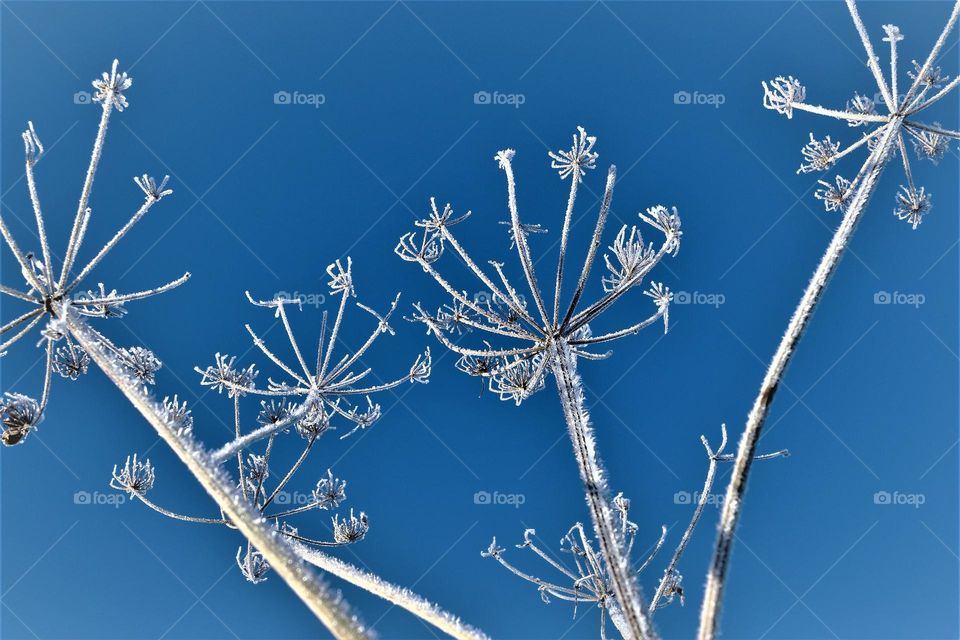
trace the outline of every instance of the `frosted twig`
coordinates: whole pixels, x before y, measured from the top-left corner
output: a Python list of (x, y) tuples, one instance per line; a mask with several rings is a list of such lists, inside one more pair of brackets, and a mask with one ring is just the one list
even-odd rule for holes
[[(912, 117), (925, 106), (914, 107), (913, 95), (920, 82), (927, 78), (936, 55), (956, 21), (960, 2), (955, 4), (949, 20), (923, 67), (918, 69), (913, 85), (901, 103), (912, 107), (902, 109), (896, 103), (881, 72), (870, 41), (854, 1), (847, 0), (848, 7), (865, 49), (870, 67), (889, 112), (866, 161), (860, 170), (848, 196), (840, 191), (819, 193), (828, 208), (843, 211), (843, 218), (803, 294), (772, 359), (750, 413), (739, 445), (723, 505), (716, 545), (708, 574), (699, 632), (700, 640), (713, 640), (718, 632), (722, 598), (729, 565), (730, 554), (742, 508), (748, 475), (756, 454), (756, 448), (771, 405), (790, 361), (832, 275), (836, 270), (885, 168), (894, 155), (894, 150), (900, 144), (902, 129), (922, 128)], [(907, 221), (916, 229), (930, 209), (930, 197), (923, 189), (913, 186), (913, 176), (906, 153), (901, 153), (910, 186), (902, 188), (897, 197), (896, 216)], [(885, 29), (891, 41), (903, 39), (898, 29), (890, 24)], [(779, 105), (771, 104), (765, 90), (765, 106), (786, 113)], [(952, 133), (944, 130), (932, 132), (946, 135)]]

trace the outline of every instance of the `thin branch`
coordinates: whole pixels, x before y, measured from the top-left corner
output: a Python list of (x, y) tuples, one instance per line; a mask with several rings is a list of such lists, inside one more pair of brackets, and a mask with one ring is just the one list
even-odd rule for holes
[(187, 440), (178, 435), (177, 430), (162, 417), (162, 405), (149, 396), (142, 385), (131, 383), (120, 365), (111, 353), (103, 350), (100, 335), (78, 316), (69, 313), (66, 318), (69, 331), (83, 349), (157, 432), (215, 501), (228, 518), (263, 556), (273, 569), (337, 638), (350, 639), (368, 638), (370, 634), (357, 617), (349, 612), (342, 596), (306, 568), (288, 544), (280, 542), (273, 529), (250, 504), (238, 494), (232, 480), (211, 459), (210, 453), (196, 442)]

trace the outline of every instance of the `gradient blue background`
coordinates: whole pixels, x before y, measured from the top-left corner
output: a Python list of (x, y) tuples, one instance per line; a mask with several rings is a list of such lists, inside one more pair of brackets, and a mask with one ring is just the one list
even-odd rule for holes
[[(226, 439), (231, 402), (200, 387), (192, 368), (223, 350), (260, 363), (242, 326), (249, 321), (277, 344), (283, 338), (270, 313), (248, 307), (242, 291), (324, 293), (326, 264), (350, 254), (360, 299), (381, 309), (402, 288), (405, 301), (441, 302), (440, 289), (391, 251), (433, 195), (475, 215), (459, 232), (478, 259), (507, 258), (503, 177), (492, 158), (497, 149), (515, 147), (521, 211), (554, 234), (533, 242), (543, 252), (555, 238), (567, 190), (547, 164), (546, 147), (565, 148), (578, 123), (599, 137), (600, 167), (585, 184), (597, 194), (610, 161), (622, 172), (613, 207), (618, 226), (652, 203), (679, 206), (685, 229), (682, 251), (654, 274), (676, 291), (723, 294), (723, 306), (674, 305), (669, 336), (652, 329), (618, 344), (611, 360), (581, 365), (600, 444), (616, 488), (632, 498), (645, 547), (666, 523), (675, 544), (692, 510), (674, 495), (699, 490), (707, 464), (698, 435), (717, 441), (721, 421), (738, 433), (778, 337), (838, 219), (812, 198), (818, 175), (795, 175), (808, 130), (850, 142), (858, 132), (802, 112), (791, 121), (761, 108), (760, 80), (789, 72), (805, 81), (811, 101), (840, 106), (856, 91), (874, 93), (855, 31), (840, 2), (602, 3), (8, 3), (2, 6), (2, 211), (26, 247), (32, 238), (19, 135), (30, 118), (48, 148), (38, 178), (56, 253), (63, 251), (100, 109), (72, 101), (117, 56), (135, 79), (128, 111), (115, 115), (95, 189), (87, 258), (132, 212), (142, 198), (130, 176), (171, 173), (174, 196), (158, 205), (91, 278), (128, 292), (193, 272), (188, 286), (133, 307), (128, 318), (100, 325), (116, 342), (149, 345), (165, 363), (156, 389), (191, 400), (200, 437), (212, 445)], [(724, 619), (725, 638), (958, 638), (957, 146), (938, 167), (914, 161), (918, 182), (934, 192), (934, 211), (916, 232), (890, 214), (903, 170), (892, 165), (786, 378), (761, 447), (791, 449), (793, 456), (756, 467), (734, 560)], [(323, 632), (277, 578), (255, 587), (244, 582), (232, 561), (239, 539), (229, 530), (170, 522), (141, 505), (75, 505), (75, 491), (107, 493), (110, 467), (131, 452), (147, 452), (158, 468), (154, 499), (181, 512), (212, 515), (210, 501), (98, 371), (74, 385), (57, 379), (47, 419), (23, 447), (2, 451), (2, 638), (309, 638)], [(484, 393), (437, 346), (433, 382), (381, 397), (386, 416), (374, 428), (347, 441), (323, 438), (297, 488), (307, 490), (329, 465), (349, 481), (347, 505), (367, 510), (373, 525), (367, 540), (338, 554), (435, 599), (498, 638), (596, 638), (597, 610), (541, 603), (536, 590), (478, 555), (494, 535), (508, 548), (531, 526), (553, 550), (563, 531), (586, 516), (555, 393), (549, 389), (518, 409)], [(946, 2), (888, 2), (861, 8), (879, 51), (880, 24), (895, 22), (906, 35), (901, 59), (924, 56), (950, 10)], [(681, 565), (689, 601), (658, 613), (657, 623), (669, 639), (692, 636), (716, 519), (711, 507)], [(346, 585), (345, 595), (386, 638), (428, 638), (434, 633), (407, 614)], [(397, 321), (398, 336), (383, 340), (369, 360), (383, 377), (402, 372), (428, 339), (418, 326)], [(40, 354), (27, 339), (2, 362), (2, 389), (39, 393)], [(606, 316), (607, 328), (623, 326), (652, 307), (639, 293)], [(322, 309), (306, 308), (294, 318), (304, 345), (315, 343)], [(321, 108), (273, 104), (276, 91), (325, 94)], [(478, 490), (524, 495), (522, 508), (474, 504)], [(924, 494), (921, 508), (874, 504), (877, 491)], [(473, 104), (480, 90), (524, 94), (522, 107)], [(722, 107), (674, 104), (676, 91), (724, 94)], [(878, 291), (924, 294), (921, 307), (873, 304)], [(938, 105), (935, 117), (956, 128), (957, 95)], [(345, 340), (358, 345), (369, 322), (356, 310)], [(956, 33), (941, 60), (947, 74), (957, 73)], [(512, 559), (546, 577), (548, 568), (512, 548)], [(19, 269), (4, 249), (4, 284), (17, 284)], [(593, 219), (588, 214), (575, 231), (575, 247), (583, 247)], [(325, 533), (326, 513), (303, 521), (302, 530)], [(666, 561), (666, 553), (642, 579), (650, 592)], [(595, 211), (595, 196), (583, 191), (580, 212)], [(859, 153), (840, 168), (855, 174)], [(20, 309), (4, 300), (4, 320)]]

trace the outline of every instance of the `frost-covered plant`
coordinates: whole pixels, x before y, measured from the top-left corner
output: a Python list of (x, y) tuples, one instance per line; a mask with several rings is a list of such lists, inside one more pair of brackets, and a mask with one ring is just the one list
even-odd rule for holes
[(898, 46), (904, 37), (895, 25), (882, 26), (890, 51), (889, 76), (885, 76), (854, 1), (847, 0), (847, 5), (867, 56), (867, 61), (886, 112), (880, 114), (874, 101), (856, 93), (843, 111), (805, 103), (807, 92), (794, 77), (779, 77), (768, 84), (763, 82), (764, 106), (792, 118), (795, 111), (804, 111), (845, 121), (852, 127), (873, 128), (843, 150), (828, 138), (818, 142), (811, 133), (811, 143), (804, 148), (805, 163), (799, 171), (823, 170), (833, 166), (843, 157), (861, 147), (869, 149), (868, 157), (852, 180), (837, 176), (835, 182), (821, 181), (815, 196), (823, 201), (827, 210), (842, 212), (843, 218), (798, 305), (772, 360), (747, 420), (723, 504), (716, 547), (709, 571), (699, 633), (702, 640), (714, 639), (718, 631), (722, 597), (737, 523), (741, 512), (748, 474), (769, 409), (787, 367), (820, 299), (877, 187), (881, 173), (898, 154), (901, 159), (907, 184), (897, 193), (894, 214), (917, 229), (931, 208), (930, 194), (922, 187), (916, 187), (904, 137), (912, 138), (917, 156), (937, 162), (945, 153), (950, 139), (960, 139), (960, 132), (945, 129), (938, 124), (926, 124), (918, 119), (921, 113), (939, 101), (957, 87), (960, 77), (948, 81), (935, 63), (960, 14), (960, 2), (955, 3), (946, 25), (922, 64), (913, 61), (914, 71), (907, 73), (911, 81), (904, 92), (900, 87)]
[[(653, 314), (636, 324), (607, 333), (593, 334), (590, 324), (631, 290), (638, 288), (656, 264), (667, 255), (677, 255), (682, 234), (678, 210), (657, 205), (638, 215), (660, 238), (659, 246), (645, 241), (639, 228), (621, 229), (605, 259), (609, 274), (602, 279), (602, 294), (590, 304), (581, 304), (603, 236), (616, 180), (616, 168), (611, 165), (591, 242), (569, 301), (562, 305), (563, 289), (569, 236), (578, 189), (587, 172), (596, 166), (595, 138), (579, 127), (570, 149), (549, 154), (553, 167), (570, 185), (560, 240), (558, 259), (550, 298), (543, 294), (534, 267), (528, 236), (545, 232), (541, 225), (521, 222), (512, 163), (515, 153), (511, 148), (497, 152), (495, 158), (506, 177), (510, 248), (517, 252), (532, 307), (509, 280), (501, 263), (490, 262), (495, 276), (482, 269), (457, 240), (452, 228), (468, 219), (470, 212), (456, 217), (450, 204), (440, 207), (433, 198), (427, 216), (415, 223), (421, 230), (403, 235), (394, 251), (401, 259), (418, 265), (450, 295), (453, 301), (433, 314), (418, 302), (414, 317), (447, 348), (461, 356), (457, 368), (487, 380), (489, 388), (501, 398), (519, 404), (544, 387), (547, 374), (554, 375), (585, 492), (599, 551), (614, 597), (609, 606), (624, 635), (631, 638), (650, 638), (654, 633), (635, 577), (630, 568), (626, 542), (613, 509), (605, 471), (598, 453), (585, 404), (582, 382), (577, 372), (578, 359), (601, 359), (609, 354), (591, 352), (590, 348), (633, 334), (663, 319), (665, 332), (672, 293), (656, 282), (645, 292), (656, 306)], [(492, 296), (479, 301), (451, 283), (435, 266), (446, 251), (453, 251)], [(486, 342), (470, 348), (450, 338), (461, 326), (513, 342), (495, 347)]]
[[(336, 314), (330, 322), (326, 311), (321, 317), (317, 352), (308, 365), (295, 334), (288, 310), (300, 307), (297, 301), (281, 297), (263, 301), (246, 294), (251, 305), (271, 310), (284, 329), (290, 361), (285, 361), (248, 323), (245, 327), (257, 349), (278, 369), (280, 375), (259, 385), (260, 373), (256, 364), (238, 365), (236, 357), (216, 353), (213, 365), (196, 368), (201, 384), (230, 398), (235, 437), (208, 456), (213, 464), (235, 463), (237, 494), (277, 536), (285, 540), (300, 558), (391, 601), (415, 614), (453, 636), (474, 639), (486, 636), (416, 594), (385, 582), (374, 575), (323, 553), (324, 549), (354, 544), (364, 540), (371, 525), (365, 512), (333, 513), (325, 534), (308, 536), (296, 521), (315, 512), (336, 510), (347, 498), (347, 482), (328, 469), (325, 476), (309, 478), (309, 490), (291, 491), (292, 482), (302, 479), (305, 464), (322, 435), (346, 427), (341, 439), (372, 426), (383, 414), (373, 397), (407, 382), (427, 384), (432, 362), (429, 349), (416, 357), (403, 375), (388, 382), (367, 382), (378, 377), (362, 361), (380, 336), (395, 333), (389, 322), (398, 304), (399, 294), (382, 315), (359, 301), (356, 306), (374, 319), (373, 328), (360, 347), (337, 356), (343, 343), (341, 336), (349, 301), (355, 296), (351, 261), (332, 263), (327, 270), (331, 295), (339, 297)], [(125, 491), (162, 515), (187, 522), (236, 526), (229, 516), (199, 517), (180, 514), (157, 504), (123, 478), (131, 475), (126, 466), (121, 474), (114, 472), (113, 487)], [(274, 565), (250, 540), (237, 551), (237, 565), (242, 575), (253, 584), (265, 581)], [(277, 449), (286, 440), (300, 450), (292, 463), (277, 469)], [(255, 424), (244, 424), (242, 403), (248, 396), (258, 399)], [(187, 411), (174, 400), (166, 408), (169, 418), (190, 424)]]
[[(2, 405), (3, 425), (2, 442), (9, 446), (22, 443), (41, 421), (48, 403), (53, 373), (70, 380), (76, 380), (88, 369), (89, 357), (70, 334), (66, 319), (70, 314), (95, 318), (118, 317), (126, 313), (125, 304), (165, 292), (187, 282), (189, 273), (167, 284), (148, 290), (123, 294), (111, 289), (109, 294), (102, 283), (97, 283), (97, 291), (82, 291), (81, 286), (95, 268), (140, 219), (159, 201), (172, 193), (166, 186), (166, 176), (158, 187), (154, 180), (145, 175), (134, 180), (144, 192), (144, 201), (132, 216), (84, 266), (75, 268), (91, 217), (90, 199), (96, 170), (103, 148), (108, 123), (112, 110), (122, 111), (128, 105), (123, 93), (133, 82), (125, 73), (117, 73), (118, 63), (115, 59), (110, 73), (104, 73), (102, 79), (94, 81), (97, 102), (102, 103), (102, 115), (73, 225), (59, 268), (55, 267), (36, 181), (35, 168), (44, 155), (44, 148), (32, 122), (22, 134), (25, 156), (25, 175), (39, 242), (39, 254), (21, 250), (5, 220), (0, 214), (0, 232), (20, 267), (22, 287), (0, 285), (0, 293), (27, 304), (28, 310), (0, 327), (0, 335), (7, 337), (0, 345), (0, 356), (44, 321), (37, 346), (46, 351), (42, 390), (38, 401), (18, 393), (8, 394)], [(103, 341), (132, 378), (151, 385), (161, 364), (150, 351), (142, 347), (121, 348), (108, 341)]]
[[(100, 110), (100, 119), (74, 222), (57, 272), (54, 268), (54, 252), (50, 245), (35, 178), (35, 169), (45, 149), (31, 122), (22, 136), (26, 161), (25, 176), (36, 225), (40, 254), (22, 251), (1, 215), (0, 232), (20, 268), (23, 283), (20, 287), (0, 285), (0, 294), (27, 304), (32, 308), (1, 327), (0, 335), (11, 334), (0, 345), (0, 355), (44, 321), (38, 345), (47, 352), (40, 401), (18, 393), (6, 393), (0, 403), (4, 445), (21, 444), (42, 420), (48, 403), (53, 372), (74, 381), (94, 362), (168, 444), (222, 509), (225, 518), (237, 527), (259, 554), (245, 565), (252, 571), (267, 562), (338, 638), (361, 638), (369, 635), (339, 596), (309, 570), (290, 546), (275, 538), (275, 532), (243, 501), (205, 449), (190, 437), (192, 422), (186, 407), (175, 400), (156, 401), (148, 389), (161, 365), (159, 359), (144, 346), (119, 347), (92, 327), (85, 318), (109, 318), (125, 316), (127, 303), (163, 293), (186, 282), (188, 274), (160, 287), (121, 295), (100, 283), (93, 289), (80, 289), (103, 259), (159, 201), (172, 194), (165, 178), (158, 182), (146, 175), (133, 179), (145, 196), (137, 211), (83, 267), (77, 262), (92, 215), (91, 195), (112, 112), (122, 112), (129, 104), (124, 93), (133, 84), (129, 75), (119, 72), (116, 59), (111, 70), (93, 83)], [(120, 470), (115, 468), (111, 483), (119, 489), (142, 497), (154, 484), (154, 472), (150, 462), (131, 457)]]
[[(484, 557), (493, 558), (512, 573), (536, 585), (543, 601), (548, 604), (551, 597), (574, 603), (574, 616), (580, 603), (595, 603), (601, 612), (600, 639), (607, 639), (606, 620), (608, 612), (618, 629), (622, 629), (623, 623), (620, 610), (614, 606), (615, 597), (608, 571), (593, 547), (593, 542), (581, 523), (575, 523), (561, 539), (561, 552), (569, 554), (572, 563), (559, 560), (537, 542), (535, 529), (527, 529), (524, 533), (524, 542), (516, 545), (517, 549), (528, 549), (569, 580), (567, 584), (548, 581), (518, 568), (504, 558), (505, 549), (498, 546), (495, 537), (489, 547), (480, 554)], [(715, 451), (704, 436), (700, 436), (709, 461), (707, 474), (691, 519), (665, 569), (648, 607), (648, 613), (652, 620), (658, 610), (678, 600), (683, 606), (684, 598), (683, 577), (678, 569), (681, 557), (686, 549), (710, 496), (719, 462), (733, 461), (734, 455), (723, 453), (727, 443), (726, 425), (721, 425), (721, 444)], [(629, 519), (630, 501), (620, 493), (613, 498), (611, 506), (616, 515), (621, 535), (626, 541), (627, 556), (631, 556), (639, 527)], [(666, 542), (668, 529), (664, 524), (659, 538), (645, 557), (638, 559), (634, 573), (640, 575), (650, 566)], [(765, 460), (788, 455), (786, 449), (769, 454), (757, 456), (756, 460)]]

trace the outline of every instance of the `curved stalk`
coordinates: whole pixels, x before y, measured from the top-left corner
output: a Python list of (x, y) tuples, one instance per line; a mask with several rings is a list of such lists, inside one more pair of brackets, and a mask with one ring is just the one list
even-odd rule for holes
[(716, 545), (708, 574), (699, 631), (699, 640), (711, 640), (717, 636), (720, 610), (731, 551), (736, 529), (742, 510), (742, 502), (751, 465), (754, 459), (758, 442), (772, 402), (786, 369), (831, 277), (836, 270), (876, 187), (881, 173), (891, 158), (903, 124), (902, 116), (893, 120), (866, 161), (861, 172), (863, 177), (842, 220), (793, 314), (786, 331), (773, 357), (749, 416), (739, 444), (723, 506)]
[(644, 640), (655, 637), (655, 632), (647, 614), (625, 545), (613, 512), (604, 468), (597, 452), (593, 431), (584, 402), (582, 383), (576, 371), (576, 357), (567, 343), (559, 341), (554, 344), (550, 354), (552, 371), (556, 380), (570, 436), (584, 486), (586, 499), (594, 529), (606, 566), (612, 588), (623, 617), (625, 635), (630, 640)]
[(66, 319), (70, 334), (111, 381), (157, 432), (215, 501), (225, 515), (263, 556), (276, 572), (330, 631), (337, 639), (358, 639), (371, 637), (368, 631), (354, 614), (349, 613), (347, 605), (339, 594), (308, 569), (287, 543), (282, 542), (277, 533), (248, 502), (238, 494), (232, 479), (211, 460), (209, 452), (197, 443), (178, 436), (176, 430), (161, 416), (161, 407), (140, 384), (130, 381), (112, 353), (105, 348), (102, 336), (76, 315), (70, 313)]

